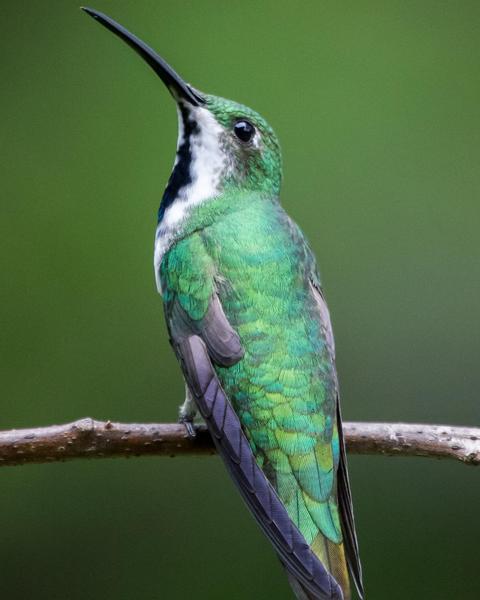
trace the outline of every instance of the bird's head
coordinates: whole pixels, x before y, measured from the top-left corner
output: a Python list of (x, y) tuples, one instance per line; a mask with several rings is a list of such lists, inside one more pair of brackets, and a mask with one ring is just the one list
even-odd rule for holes
[(231, 187), (278, 196), (281, 180), (281, 153), (276, 135), (264, 118), (250, 108), (229, 100), (200, 92), (187, 83), (157, 54), (139, 39), (107, 16), (92, 9), (84, 8), (87, 13), (122, 39), (143, 58), (157, 74), (169, 90), (177, 104), (179, 120), (179, 134), (175, 164), (163, 197), (159, 215), (160, 220), (173, 204), (182, 203), (197, 204), (221, 194)]

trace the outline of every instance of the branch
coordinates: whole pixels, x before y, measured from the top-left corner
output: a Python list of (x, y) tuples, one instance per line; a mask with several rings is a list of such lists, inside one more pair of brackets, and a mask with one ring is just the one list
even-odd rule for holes
[[(211, 438), (204, 426), (197, 426), (195, 439), (188, 438), (184, 425), (179, 424), (123, 424), (84, 418), (68, 424), (31, 429), (23, 429), (0, 432), (0, 466), (6, 466), (63, 461), (79, 458), (108, 458), (153, 455), (157, 456), (202, 455), (213, 455), (215, 451)], [(455, 459), (470, 465), (480, 465), (480, 428), (468, 428), (433, 425), (348, 422), (343, 424), (348, 452), (354, 454), (377, 454), (393, 456), (417, 456)]]

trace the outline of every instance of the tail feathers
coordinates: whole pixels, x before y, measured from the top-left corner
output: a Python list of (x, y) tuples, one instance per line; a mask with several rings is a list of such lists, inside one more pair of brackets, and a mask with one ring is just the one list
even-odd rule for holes
[(314, 540), (311, 547), (313, 551), (331, 574), (342, 589), (344, 600), (350, 600), (351, 596), (350, 583), (344, 545), (343, 543), (337, 544), (332, 542), (319, 533)]
[(287, 575), (288, 580), (297, 600), (317, 600), (317, 598), (308, 592), (295, 577), (295, 576), (286, 569)]
[[(336, 544), (327, 539), (319, 533), (311, 545), (313, 551), (338, 583), (343, 593), (343, 600), (351, 600), (351, 594), (349, 577), (344, 548), (343, 544)], [(327, 597), (322, 596), (321, 598), (305, 589), (295, 576), (287, 570), (287, 577), (297, 600), (330, 600), (337, 599), (338, 595), (333, 592), (334, 595)]]

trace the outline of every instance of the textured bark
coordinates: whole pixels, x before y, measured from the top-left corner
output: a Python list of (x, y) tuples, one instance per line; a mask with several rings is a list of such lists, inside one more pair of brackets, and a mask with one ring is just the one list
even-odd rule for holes
[[(185, 427), (180, 424), (124, 424), (85, 418), (68, 424), (29, 429), (23, 429), (0, 432), (0, 466), (53, 462), (81, 458), (106, 458), (154, 455), (171, 457), (185, 455), (213, 455), (215, 451), (209, 434), (202, 425), (196, 427), (197, 436), (193, 439), (187, 435)], [(394, 456), (416, 456), (453, 459), (472, 465), (480, 465), (480, 428), (473, 428), (416, 424), (346, 422), (343, 426), (348, 452), (352, 454), (372, 454)]]

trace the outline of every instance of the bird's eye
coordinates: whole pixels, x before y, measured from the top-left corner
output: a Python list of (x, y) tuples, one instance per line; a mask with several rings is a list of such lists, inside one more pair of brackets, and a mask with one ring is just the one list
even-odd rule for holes
[(234, 132), (237, 138), (244, 142), (249, 142), (253, 137), (255, 133), (255, 127), (248, 121), (244, 120), (240, 120), (235, 123), (234, 128)]

